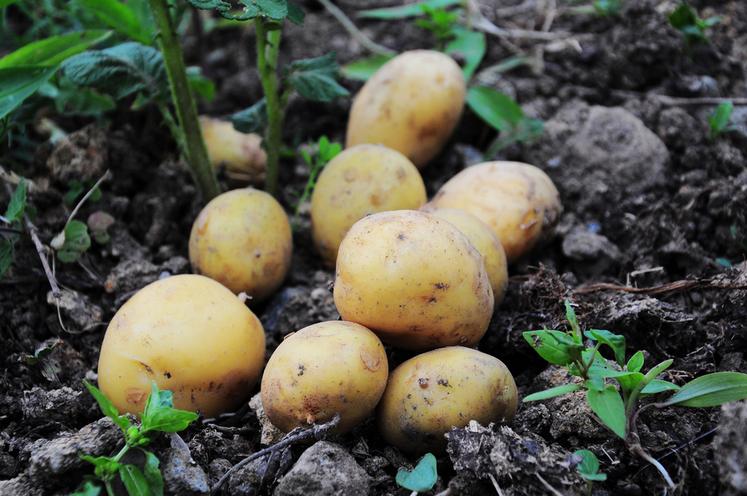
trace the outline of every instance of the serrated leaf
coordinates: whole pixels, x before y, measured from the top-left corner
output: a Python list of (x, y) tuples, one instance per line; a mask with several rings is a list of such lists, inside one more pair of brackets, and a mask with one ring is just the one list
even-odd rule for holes
[(84, 51), (89, 47), (107, 39), (111, 35), (111, 31), (97, 30), (89, 30), (63, 34), (32, 42), (5, 56), (0, 59), (0, 69), (24, 66), (40, 66), (55, 67), (69, 57)]
[(9, 222), (20, 222), (23, 217), (26, 208), (27, 200), (27, 182), (23, 177), (16, 187), (11, 197), (4, 216)]
[(400, 486), (410, 491), (423, 492), (430, 491), (438, 480), (437, 471), (437, 462), (435, 456), (430, 453), (426, 453), (420, 460), (412, 471), (402, 468), (399, 469), (396, 476), (396, 483)]
[(429, 0), (421, 2), (395, 7), (365, 10), (358, 13), (358, 18), (365, 18), (385, 20), (396, 19), (402, 19), (410, 17), (414, 17), (422, 15), (424, 6), (434, 9), (441, 9), (461, 4), (463, 0)]
[(0, 69), (0, 119), (3, 119), (19, 106), (49, 80), (56, 71), (56, 67), (36, 66), (25, 66), (21, 67), (16, 67)]
[(717, 372), (699, 377), (682, 386), (679, 390), (665, 401), (664, 405), (675, 405), (691, 407), (707, 407), (718, 406), (722, 404), (747, 398), (747, 374), (736, 372)]
[(214, 82), (202, 74), (201, 68), (196, 66), (191, 66), (186, 69), (187, 77), (191, 88), (193, 92), (201, 97), (204, 101), (208, 102), (212, 101), (216, 94), (216, 90)]
[(120, 466), (119, 471), (120, 478), (130, 496), (151, 496), (154, 494), (151, 490), (149, 483), (142, 471), (137, 466), (130, 464), (127, 464)]
[(146, 480), (147, 481), (153, 496), (163, 496), (163, 492), (164, 484), (162, 474), (159, 467), (160, 463), (157, 457), (152, 452), (142, 449), (141, 450), (145, 455), (145, 461), (143, 473)]
[(141, 432), (145, 433), (154, 431), (159, 432), (178, 432), (184, 430), (192, 422), (198, 418), (197, 414), (193, 412), (173, 408), (173, 392), (166, 390), (161, 391), (154, 381), (152, 385), (151, 393), (148, 398), (142, 416)]
[(274, 21), (280, 21), (284, 19), (288, 16), (288, 4), (286, 0), (241, 0), (247, 7), (254, 6), (258, 9), (259, 14)]
[(708, 118), (712, 138), (714, 138), (723, 132), (729, 124), (733, 110), (733, 103), (730, 101), (726, 101), (719, 104)]
[(680, 389), (680, 386), (664, 380), (654, 379), (646, 385), (641, 391), (641, 395), (651, 395), (660, 393), (668, 391), (676, 391)]
[(467, 104), (471, 110), (481, 118), (486, 123), (498, 131), (509, 131), (521, 121), (524, 117), (524, 113), (520, 106), (510, 97), (491, 88), (480, 86), (470, 87), (467, 94)]
[(62, 239), (64, 240), (60, 248), (56, 248), (56, 244), (54, 239), (52, 244), (57, 251), (57, 256), (60, 261), (64, 263), (71, 263), (77, 260), (83, 253), (89, 249), (91, 245), (91, 241), (86, 223), (76, 220), (71, 220), (65, 228)]
[(573, 454), (581, 459), (580, 463), (575, 467), (581, 477), (589, 481), (605, 481), (607, 477), (606, 474), (599, 473), (599, 468), (600, 466), (599, 461), (595, 454), (589, 450), (583, 449), (574, 452)]
[(601, 390), (591, 387), (587, 390), (587, 401), (591, 409), (607, 427), (620, 437), (624, 439), (626, 434), (626, 422), (625, 407), (621, 395), (614, 386), (608, 385)]
[(77, 0), (78, 3), (95, 16), (104, 24), (131, 39), (150, 46), (153, 43), (155, 35), (155, 26), (152, 17), (144, 17), (130, 5), (117, 0)]
[(634, 372), (639, 372), (642, 368), (644, 364), (644, 355), (642, 351), (637, 351), (634, 355), (633, 354), (626, 364), (626, 370)]
[(14, 257), (14, 243), (9, 239), (0, 239), (0, 279), (2, 279), (12, 264)]
[(479, 66), (486, 52), (486, 36), (483, 32), (478, 32), (459, 27), (452, 30), (454, 39), (447, 44), (445, 48), (445, 52), (451, 55), (457, 55), (464, 59), (463, 73), (466, 81), (470, 80), (476, 70)]
[(376, 73), (383, 65), (393, 58), (393, 56), (385, 55), (375, 55), (370, 57), (357, 60), (347, 64), (340, 69), (344, 77), (353, 80), (366, 81)]
[(288, 66), (287, 80), (290, 86), (307, 99), (314, 101), (327, 102), (339, 97), (347, 96), (349, 92), (336, 81), (339, 69), (334, 51), (319, 57), (292, 61)]
[(574, 342), (566, 333), (555, 330), (539, 330), (535, 331), (527, 331), (523, 333), (523, 337), (535, 350), (540, 356), (550, 363), (557, 365), (567, 365), (573, 362), (574, 354), (579, 354), (582, 347)]
[(543, 400), (578, 391), (583, 386), (580, 384), (575, 384), (571, 383), (555, 387), (531, 394), (523, 398), (522, 402), (527, 402)]
[(587, 338), (599, 342), (608, 346), (613, 350), (616, 362), (622, 366), (625, 364), (625, 356), (626, 346), (625, 337), (621, 335), (618, 335), (606, 330), (592, 329), (584, 332)]
[(126, 416), (120, 415), (118, 411), (111, 401), (96, 387), (87, 381), (83, 381), (86, 388), (96, 401), (102, 413), (111, 420), (125, 432), (131, 427), (131, 422)]
[(266, 100), (263, 98), (248, 108), (236, 113), (231, 116), (232, 123), (235, 129), (243, 133), (262, 133), (267, 125), (267, 119)]

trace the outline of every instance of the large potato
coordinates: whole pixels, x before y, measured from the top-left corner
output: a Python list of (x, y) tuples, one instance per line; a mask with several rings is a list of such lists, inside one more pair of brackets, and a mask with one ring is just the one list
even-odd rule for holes
[(416, 167), (401, 153), (380, 145), (357, 145), (342, 152), (328, 164), (318, 178), (311, 200), (312, 233), (316, 246), (326, 263), (334, 266), (339, 246), (344, 236), (354, 223), (369, 214), (390, 210), (417, 209), (426, 202), (426, 190), (422, 179)]
[(405, 154), (417, 167), (422, 167), (442, 149), (460, 119), (465, 99), (465, 81), (459, 66), (448, 56), (439, 52), (427, 50), (415, 50), (402, 53), (382, 66), (363, 87), (354, 99), (348, 123), (346, 144), (347, 148), (362, 143), (382, 144)]
[(447, 208), (429, 208), (424, 211), (449, 222), (456, 226), (469, 240), (482, 256), (494, 295), (496, 305), (500, 304), (504, 297), (508, 282), (507, 263), (506, 256), (502, 245), (494, 233), (485, 223), (466, 211)]
[(231, 122), (204, 116), (200, 116), (200, 123), (210, 162), (216, 168), (225, 167), (227, 175), (231, 178), (248, 182), (254, 184), (259, 184), (264, 180), (267, 156), (261, 145), (262, 138), (255, 133), (246, 134), (235, 130)]
[(314, 324), (288, 336), (275, 351), (269, 360), (262, 379), (261, 396), (264, 409), (272, 423), (283, 431), (289, 431), (296, 427), (328, 421), (338, 414), (341, 418), (336, 432), (349, 431), (372, 413), (379, 401), (386, 386), (388, 375), (388, 362), (383, 345), (373, 332), (355, 323), (340, 321), (331, 321)]
[(455, 346), (439, 349), (418, 355), (404, 362), (391, 373), (387, 387), (378, 410), (378, 423), (380, 431), (387, 442), (407, 452), (442, 451), (446, 444), (445, 434), (453, 427), (463, 427), (473, 419), (484, 425), (494, 422), (511, 421), (517, 408), (518, 394), (512, 374), (499, 359), (473, 349)]
[(361, 324), (376, 332), (384, 341), (403, 348), (421, 350), (456, 344), (472, 345), (478, 342), (487, 329), (494, 306), (494, 298), (482, 257), (463, 234), (450, 223), (425, 213), (416, 211), (392, 211), (372, 215), (355, 223), (342, 242), (338, 254), (334, 292), (335, 303), (343, 319)]
[(290, 266), (292, 250), (292, 233), (286, 213), (281, 206), (270, 194), (257, 190), (249, 188), (223, 193), (208, 203), (199, 214), (193, 225), (189, 242), (189, 256), (194, 272), (213, 278), (236, 293), (245, 292), (255, 300), (263, 300), (281, 285)]
[(549, 177), (540, 169), (528, 164), (517, 162), (503, 162), (497, 161), (470, 166), (445, 183), (431, 201), (429, 205), (439, 208), (454, 208), (464, 210), (474, 215), (492, 228), (503, 246), (509, 263), (513, 262), (530, 250), (544, 234), (554, 226), (562, 211), (558, 191)]
[(177, 408), (198, 411), (209, 417), (233, 410), (248, 398), (263, 366), (265, 351), (265, 338), (261, 322), (233, 293), (217, 282), (199, 275), (176, 275), (150, 284), (139, 291), (119, 309), (108, 326), (101, 349), (98, 367), (98, 381), (101, 389), (119, 410), (136, 414), (141, 413), (151, 389), (152, 380), (162, 389), (174, 392), (174, 404)]

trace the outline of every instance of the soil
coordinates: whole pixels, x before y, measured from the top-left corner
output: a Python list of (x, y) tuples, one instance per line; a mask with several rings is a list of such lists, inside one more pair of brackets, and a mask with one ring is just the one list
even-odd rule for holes
[[(577, 42), (549, 44), (541, 54), (532, 42), (491, 38), (483, 69), (525, 48), (536, 62), (482, 81), (515, 97), (528, 113), (545, 121), (545, 133), (537, 142), (505, 148), (497, 158), (525, 161), (545, 169), (560, 189), (565, 211), (551, 239), (512, 267), (508, 292), (479, 348), (502, 359), (514, 373), (522, 395), (568, 381), (565, 371), (545, 365), (521, 338), (522, 330), (562, 327), (564, 298), (574, 301), (581, 324), (626, 335), (629, 353), (643, 348), (647, 364), (675, 359), (665, 378), (680, 384), (701, 374), (721, 370), (747, 371), (747, 109), (735, 107), (732, 131), (711, 140), (706, 118), (714, 106), (693, 103), (693, 98), (747, 96), (747, 3), (742, 0), (691, 1), (702, 17), (719, 14), (722, 21), (710, 30), (711, 43), (689, 47), (665, 19), (675, 2), (626, 0), (619, 18), (571, 14), (563, 1), (550, 31), (578, 33)], [(118, 448), (117, 428), (103, 418), (81, 383), (95, 377), (98, 352), (108, 320), (133, 292), (155, 279), (189, 271), (186, 238), (201, 204), (190, 177), (154, 110), (116, 111), (97, 122), (61, 117), (59, 124), (70, 134), (55, 146), (38, 139), (33, 158), (13, 169), (34, 182), (30, 197), (41, 239), (48, 243), (62, 227), (70, 209), (62, 201), (69, 179), (92, 180), (111, 170), (100, 201), (83, 206), (79, 219), (101, 211), (113, 216), (109, 243), (94, 245), (77, 264), (55, 264), (57, 277), (66, 290), (59, 316), (31, 240), (21, 239), (12, 269), (0, 283), (0, 480), (0, 494), (65, 494), (75, 489), (89, 469), (76, 455), (80, 452), (107, 454)], [(660, 475), (593, 419), (579, 393), (547, 401), (522, 405), (509, 426), (470, 426), (450, 432), (448, 452), (439, 456), (439, 481), (433, 493), (450, 489), (450, 494), (587, 494), (588, 487), (575, 473), (573, 451), (583, 448), (595, 451), (608, 478), (593, 485), (593, 494), (747, 494), (747, 453), (744, 446), (745, 404), (700, 410), (677, 408), (646, 411), (638, 421), (642, 445), (665, 466), (678, 486), (667, 493)], [(299, 445), (236, 472), (221, 494), (409, 494), (393, 482), (398, 468), (417, 462), (384, 444), (370, 421), (349, 434), (307, 448)], [(169, 493), (202, 494), (234, 464), (272, 438), (253, 404), (221, 419), (202, 419), (179, 437), (161, 439), (157, 447)], [(306, 209), (295, 227), (293, 267), (284, 285), (270, 301), (254, 308), (266, 328), (268, 355), (287, 333), (316, 322), (339, 318), (330, 292), (333, 276), (314, 252)], [(189, 64), (199, 64), (217, 84), (218, 94), (202, 111), (219, 117), (247, 107), (260, 97), (251, 29), (233, 28), (198, 34), (189, 29), (184, 40)], [(282, 61), (336, 51), (341, 64), (367, 55), (316, 2), (306, 2), (306, 24), (285, 30)], [(450, 144), (423, 172), (430, 196), (453, 174), (479, 160), (494, 134), (468, 111)], [(327, 104), (291, 101), (284, 142), (293, 147), (324, 134), (343, 142), (349, 99)], [(431, 35), (404, 21), (358, 23), (378, 43), (400, 50), (433, 47)], [(543, 1), (530, 2), (531, 8), (498, 16), (492, 12), (521, 4), (516, 0), (482, 2), (484, 13), (501, 27), (539, 29), (544, 19)], [(282, 171), (282, 200), (290, 212), (309, 171), (300, 160), (286, 159)], [(339, 1), (345, 11), (397, 2)], [(392, 366), (409, 357), (407, 353), (389, 350)], [(353, 94), (360, 83), (344, 81)], [(241, 186), (222, 179), (225, 188)]]

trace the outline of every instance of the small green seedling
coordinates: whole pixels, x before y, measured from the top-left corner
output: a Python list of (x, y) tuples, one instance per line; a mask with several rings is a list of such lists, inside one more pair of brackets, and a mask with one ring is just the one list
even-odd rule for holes
[(724, 101), (717, 106), (708, 118), (711, 139), (714, 139), (730, 129), (730, 121), (734, 106), (731, 101)]
[[(85, 380), (85, 386), (97, 402), (103, 414), (111, 419), (122, 431), (125, 443), (121, 450), (114, 456), (93, 456), (84, 454), (80, 457), (94, 466), (94, 476), (85, 482), (82, 487), (71, 496), (99, 495), (103, 486), (109, 496), (115, 495), (113, 484), (116, 478), (120, 479), (130, 496), (163, 496), (163, 480), (159, 466), (160, 462), (154, 453), (145, 449), (159, 433), (173, 433), (183, 431), (198, 417), (197, 413), (173, 408), (173, 395), (171, 391), (160, 391), (154, 381), (142, 415), (140, 425), (133, 424), (128, 416), (120, 415), (118, 411), (100, 390)], [(144, 468), (123, 461), (124, 456), (132, 449), (139, 450), (145, 457)]]
[(601, 482), (606, 481), (607, 475), (603, 473), (599, 472), (600, 464), (598, 459), (594, 453), (589, 450), (583, 449), (574, 452), (573, 455), (578, 461), (576, 468), (578, 473), (587, 483), (588, 494), (591, 495), (593, 482)]
[[(525, 396), (524, 402), (543, 400), (579, 391), (585, 391), (587, 403), (602, 424), (619, 437), (624, 440), (631, 451), (654, 465), (660, 472), (671, 488), (674, 484), (663, 466), (641, 447), (637, 434), (636, 419), (641, 410), (652, 407), (684, 406), (689, 407), (710, 407), (747, 398), (747, 374), (736, 372), (718, 372), (701, 376), (681, 387), (658, 377), (674, 363), (670, 358), (643, 372), (644, 356), (643, 351), (638, 351), (626, 360), (626, 344), (625, 337), (606, 330), (590, 329), (582, 332), (570, 301), (565, 301), (566, 317), (570, 326), (568, 331), (543, 329), (523, 332), (524, 338), (535, 351), (549, 363), (565, 367), (571, 374), (581, 380)], [(667, 398), (649, 402), (640, 408), (640, 400), (653, 398), (667, 392), (675, 392)], [(612, 352), (615, 360), (608, 360), (600, 354), (601, 347), (608, 347)]]
[(425, 16), (424, 18), (415, 19), (415, 25), (429, 32), (436, 38), (439, 48), (443, 49), (448, 41), (454, 37), (454, 28), (456, 27), (459, 17), (457, 12), (447, 10), (446, 8), (434, 8), (424, 3), (421, 8)]
[(706, 43), (710, 41), (707, 34), (707, 29), (719, 23), (721, 18), (717, 16), (710, 17), (706, 19), (701, 19), (696, 12), (687, 2), (683, 2), (670, 14), (668, 18), (671, 25), (676, 29), (682, 32), (688, 45), (693, 45), (699, 43)]
[(315, 147), (315, 151), (313, 155), (306, 149), (301, 149), (300, 153), (304, 161), (310, 167), (309, 177), (302, 193), (300, 196), (295, 208), (295, 216), (297, 219), (301, 207), (310, 197), (316, 184), (316, 180), (323, 169), (328, 163), (342, 151), (342, 145), (337, 142), (330, 142), (327, 136), (322, 136), (318, 141)]
[(396, 476), (396, 483), (400, 486), (411, 491), (413, 496), (418, 493), (430, 491), (436, 483), (438, 478), (437, 471), (437, 461), (434, 454), (428, 453), (423, 456), (412, 470), (408, 470), (404, 468), (400, 468)]
[(21, 179), (11, 196), (9, 203), (5, 211), (4, 215), (0, 216), (0, 278), (2, 278), (11, 266), (15, 255), (15, 245), (22, 230), (22, 220), (27, 208), (27, 185), (25, 179)]

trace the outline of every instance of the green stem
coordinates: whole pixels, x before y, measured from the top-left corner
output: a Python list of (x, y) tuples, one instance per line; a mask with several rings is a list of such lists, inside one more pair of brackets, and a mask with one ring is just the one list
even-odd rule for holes
[(116, 494), (111, 483), (111, 481), (105, 481), (105, 485), (106, 491), (108, 496), (116, 496)]
[(129, 450), (130, 446), (126, 443), (119, 452), (112, 458), (114, 462), (119, 462)]
[[(207, 201), (220, 194), (220, 189), (208, 157), (206, 146), (203, 140), (194, 99), (188, 81), (182, 51), (170, 17), (167, 0), (148, 0), (159, 32), (158, 41), (165, 63), (170, 85), (171, 93), (179, 124), (178, 136), (174, 136), (177, 142), (183, 144), (183, 152), (193, 174), (204, 200)], [(175, 128), (170, 126), (172, 133), (177, 132)]]
[(279, 160), (279, 153), (281, 145), (284, 110), (278, 91), (277, 66), (281, 36), (281, 29), (268, 29), (268, 25), (263, 19), (257, 18), (255, 22), (257, 51), (257, 65), (263, 90), (265, 96), (268, 122), (265, 134), (265, 146), (267, 153), (267, 166), (265, 188), (268, 193), (276, 196), (278, 188)]

